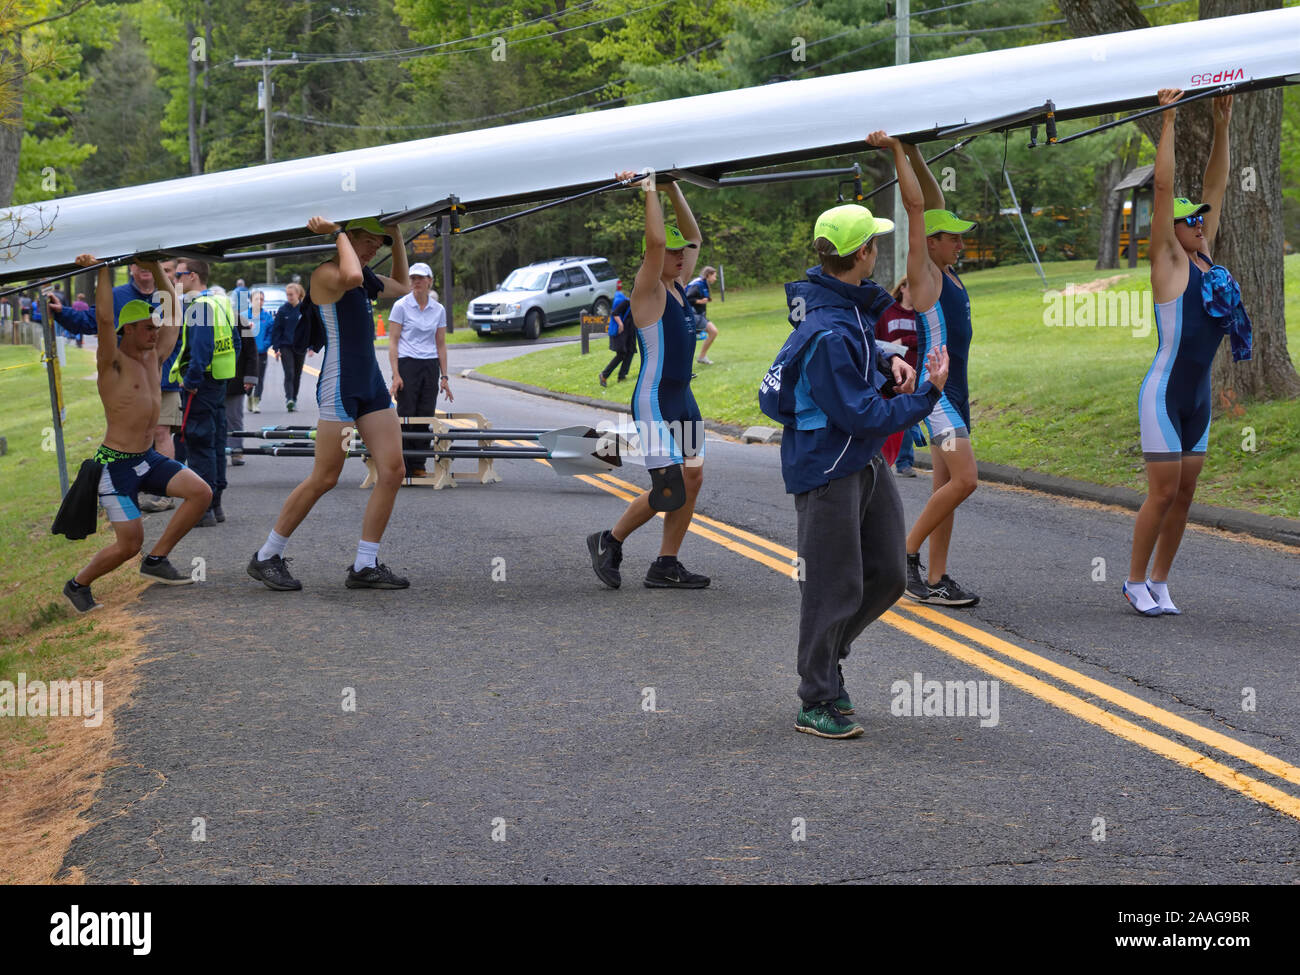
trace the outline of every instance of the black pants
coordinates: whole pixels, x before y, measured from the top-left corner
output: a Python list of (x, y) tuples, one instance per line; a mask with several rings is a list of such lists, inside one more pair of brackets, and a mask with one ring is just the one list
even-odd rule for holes
[[(401, 357), (398, 361), (398, 372), (403, 384), (397, 395), (397, 412), (399, 417), (423, 416), (434, 417), (441, 373), (439, 359), (420, 359), (412, 357)], [(403, 438), (403, 447), (405, 451), (432, 449), (432, 441)], [(418, 456), (406, 456), (405, 461), (408, 477), (414, 469), (424, 467), (427, 458)], [(402, 424), (403, 432), (428, 432), (429, 428), (427, 424)]]
[(258, 380), (252, 394), (254, 398), (260, 399), (262, 395), (268, 355), (266, 352), (258, 352)]
[(905, 587), (905, 523), (902, 503), (883, 457), (877, 454), (867, 468), (795, 497), (799, 557), (803, 559), (798, 655), (799, 697), (808, 704), (836, 699), (839, 693), (838, 664), (849, 655), (851, 642), (901, 597)]
[(618, 377), (619, 381), (625, 380), (629, 372), (632, 360), (636, 351), (636, 345), (632, 344), (616, 352), (614, 357), (601, 374), (607, 378), (612, 375), (616, 367), (621, 363)]
[(299, 392), (305, 356), (305, 352), (301, 354), (291, 347), (283, 347), (278, 350), (280, 354), (280, 359), (284, 372), (284, 388), (286, 403), (297, 401)]
[(226, 472), (227, 423), (226, 418), (226, 381), (205, 377), (189, 402), (190, 394), (183, 393), (183, 406), (188, 408), (184, 429), (184, 437), (188, 455), (188, 464), (213, 490), (213, 506), (220, 504), (221, 493), (227, 485)]

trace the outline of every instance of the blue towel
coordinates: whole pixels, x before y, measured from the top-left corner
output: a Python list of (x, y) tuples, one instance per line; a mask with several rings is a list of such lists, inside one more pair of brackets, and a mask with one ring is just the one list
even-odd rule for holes
[(1202, 275), (1201, 292), (1204, 310), (1229, 337), (1234, 362), (1252, 359), (1252, 323), (1242, 304), (1239, 286), (1225, 267), (1214, 265)]

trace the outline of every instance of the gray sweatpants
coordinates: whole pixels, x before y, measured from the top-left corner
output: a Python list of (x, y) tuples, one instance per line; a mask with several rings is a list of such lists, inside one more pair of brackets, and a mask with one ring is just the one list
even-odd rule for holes
[(851, 642), (901, 597), (905, 588), (905, 523), (902, 503), (883, 457), (878, 453), (867, 468), (795, 497), (798, 531), (798, 553), (803, 560), (798, 655), (799, 697), (808, 704), (837, 699), (840, 687), (837, 666), (849, 654)]

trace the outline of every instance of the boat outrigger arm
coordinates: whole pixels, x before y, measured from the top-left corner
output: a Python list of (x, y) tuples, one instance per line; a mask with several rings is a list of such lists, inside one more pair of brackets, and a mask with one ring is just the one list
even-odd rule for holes
[(73, 258), (86, 251), (109, 259), (164, 252), (218, 260), (254, 246), (303, 239), (308, 218), (321, 213), (336, 222), (361, 217), (424, 222), (441, 215), (553, 200), (605, 189), (618, 170), (654, 171), (709, 185), (727, 185), (728, 174), (862, 152), (868, 130), (882, 129), (915, 143), (1011, 128), (1150, 108), (1159, 88), (1174, 87), (1193, 93), (1231, 83), (1239, 92), (1300, 82), (1300, 6), (747, 88), (510, 125), (65, 198), (0, 210), (1, 281), (28, 281), (44, 275), (79, 273)]

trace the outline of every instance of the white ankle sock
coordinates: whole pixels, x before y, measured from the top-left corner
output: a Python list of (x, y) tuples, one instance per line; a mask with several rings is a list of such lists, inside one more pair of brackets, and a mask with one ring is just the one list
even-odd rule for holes
[(267, 540), (257, 553), (257, 557), (259, 561), (264, 561), (275, 556), (281, 556), (287, 544), (288, 538), (279, 534), (272, 530), (269, 534)]
[(379, 548), (379, 543), (360, 540), (358, 544), (356, 556), (353, 567), (354, 571), (359, 572), (364, 568), (373, 567), (377, 564), (377, 555)]
[(1145, 583), (1126, 581), (1123, 588), (1124, 593), (1130, 602), (1137, 611), (1146, 615), (1154, 615), (1151, 610), (1158, 608), (1158, 603), (1154, 600)]
[(1167, 582), (1155, 582), (1148, 578), (1146, 582), (1146, 586), (1164, 614), (1179, 615), (1180, 611), (1169, 596)]

